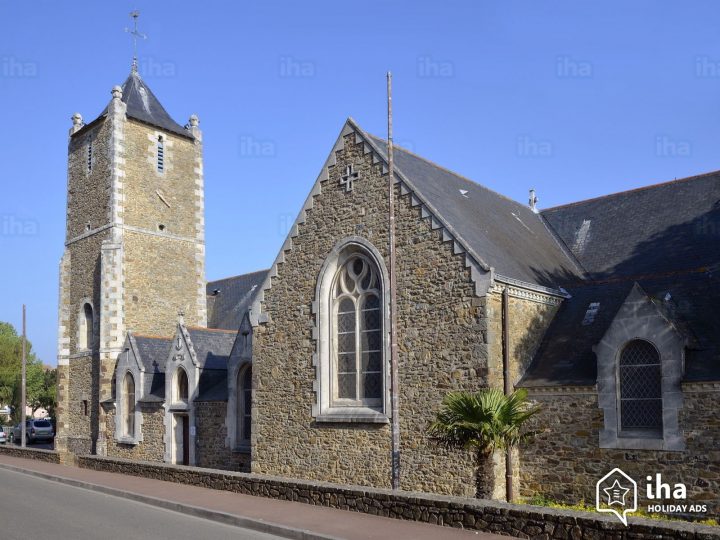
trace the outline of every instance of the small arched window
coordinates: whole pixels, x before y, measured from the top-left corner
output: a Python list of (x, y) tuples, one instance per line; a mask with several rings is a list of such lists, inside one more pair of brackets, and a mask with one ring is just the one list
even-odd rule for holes
[(650, 342), (638, 338), (627, 343), (623, 348), (619, 358), (618, 375), (620, 392), (620, 407), (621, 431), (641, 431), (651, 433), (662, 433), (662, 375), (660, 355), (657, 350)]
[(134, 437), (135, 423), (135, 386), (134, 379), (131, 373), (127, 372), (123, 381), (123, 425), (123, 435), (127, 437)]
[(381, 296), (380, 278), (373, 262), (360, 253), (351, 256), (337, 272), (333, 288), (333, 323), (334, 355), (332, 380), (333, 386), (332, 399), (335, 406), (355, 406), (360, 405), (376, 407), (382, 404), (383, 384), (383, 352)]
[(78, 349), (90, 349), (93, 347), (94, 339), (93, 327), (94, 323), (93, 318), (93, 309), (90, 303), (84, 303), (81, 314), (78, 335)]
[(187, 374), (183, 368), (178, 368), (176, 373), (175, 396), (175, 401), (178, 402), (187, 403), (189, 391), (188, 390), (188, 378)]
[(248, 365), (239, 371), (237, 385), (238, 393), (236, 402), (237, 406), (236, 415), (236, 430), (237, 446), (249, 445), (251, 432), (251, 415), (252, 393), (252, 367)]

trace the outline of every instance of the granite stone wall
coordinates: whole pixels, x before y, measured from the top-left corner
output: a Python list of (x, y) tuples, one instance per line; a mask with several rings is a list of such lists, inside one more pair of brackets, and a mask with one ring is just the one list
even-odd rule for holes
[[(533, 398), (542, 408), (542, 413), (534, 419), (532, 429), (540, 431), (535, 441), (522, 449), (520, 458), (521, 496), (528, 498), (539, 495), (570, 504), (582, 503), (595, 504), (595, 483), (612, 469), (618, 467), (642, 484), (648, 475), (662, 474), (663, 482), (673, 485), (679, 481), (687, 486), (687, 503), (708, 504), (707, 517), (717, 517), (720, 513), (720, 421), (717, 414), (718, 393), (686, 389), (680, 423), (686, 442), (686, 450), (678, 452), (643, 450), (600, 449), (598, 444), (599, 432), (603, 426), (602, 414), (593, 387), (570, 394), (553, 393), (533, 394)], [(638, 501), (640, 509), (652, 502), (641, 496)], [(641, 488), (640, 496), (646, 492)]]
[(197, 445), (196, 459), (199, 467), (246, 472), (250, 472), (250, 451), (245, 452), (233, 451), (228, 444), (227, 438), (226, 415), (227, 402), (195, 402), (194, 406), (197, 431), (196, 441)]
[[(291, 250), (287, 251), (262, 305), (270, 321), (257, 327), (254, 339), (253, 464), (253, 472), (380, 487), (391, 486), (391, 437), (389, 424), (316, 423), (312, 416), (316, 370), (312, 360), (316, 345), (312, 330), (315, 319), (312, 310), (320, 269), (326, 257), (341, 239), (358, 235), (373, 245), (387, 261), (387, 175), (349, 134), (328, 179), (321, 183), (321, 193), (316, 196)], [(426, 431), (447, 392), (454, 390), (475, 390), (488, 385), (488, 351), (482, 299), (477, 298), (464, 255), (454, 255), (452, 243), (443, 242), (441, 235), (411, 202), (396, 189), (397, 249), (397, 290), (402, 488), (460, 495), (475, 494), (473, 457), (467, 452), (448, 452), (429, 441)], [(340, 184), (340, 176), (350, 163), (359, 174), (351, 192)]]
[(165, 453), (164, 438), (165, 429), (164, 424), (164, 408), (159, 404), (139, 404), (142, 416), (142, 425), (135, 428), (141, 429), (142, 438), (137, 444), (127, 444), (119, 443), (115, 438), (115, 408), (109, 410), (105, 417), (105, 426), (107, 437), (107, 455), (111, 457), (117, 457), (143, 461), (158, 462), (163, 462)]
[(7, 442), (5, 445), (0, 445), (0, 455), (4, 455), (26, 459), (30, 459), (54, 463), (60, 463), (60, 457), (58, 452), (48, 450), (31, 448), (23, 448)]
[[(264, 475), (226, 472), (164, 464), (139, 463), (132, 461), (91, 456), (79, 456), (78, 465), (83, 468), (138, 476), (179, 483), (196, 485), (250, 495), (297, 502), (394, 518), (478, 531), (485, 531), (521, 538), (576, 540), (592, 539), (625, 540), (666, 540), (682, 538), (688, 540), (720, 540), (720, 528), (686, 523), (630, 518), (628, 528), (614, 518), (594, 513), (572, 511), (465, 498), (337, 484)], [(442, 537), (442, 530), (438, 528), (438, 537)]]

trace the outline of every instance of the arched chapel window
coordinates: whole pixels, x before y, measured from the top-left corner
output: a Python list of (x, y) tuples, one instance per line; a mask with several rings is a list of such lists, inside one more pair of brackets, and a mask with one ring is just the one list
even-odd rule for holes
[(187, 403), (189, 391), (188, 390), (188, 378), (187, 374), (183, 368), (178, 368), (176, 375), (176, 386), (175, 401), (180, 402)]
[(618, 374), (620, 393), (620, 409), (621, 431), (645, 431), (651, 433), (662, 433), (662, 391), (661, 386), (662, 376), (660, 355), (657, 350), (650, 342), (638, 338), (627, 343), (623, 348), (619, 359)]
[(127, 372), (123, 380), (123, 436), (128, 437), (134, 437), (135, 425), (135, 384), (134, 379), (131, 373)]
[(333, 406), (378, 406), (382, 404), (383, 380), (382, 297), (379, 274), (373, 262), (365, 256), (359, 253), (351, 256), (339, 269), (335, 278), (332, 301), (334, 350), (331, 377)]
[(80, 318), (80, 322), (78, 334), (78, 349), (88, 349), (92, 348), (94, 341), (94, 333), (93, 309), (90, 303), (85, 303), (83, 306)]
[(237, 406), (236, 417), (236, 430), (237, 446), (247, 445), (250, 441), (251, 431), (251, 413), (252, 391), (252, 367), (249, 365), (239, 371), (237, 385), (238, 392), (236, 402)]

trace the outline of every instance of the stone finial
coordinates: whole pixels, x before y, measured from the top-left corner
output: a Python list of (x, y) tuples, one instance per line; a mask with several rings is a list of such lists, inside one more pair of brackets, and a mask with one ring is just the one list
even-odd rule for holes
[(71, 136), (78, 131), (83, 128), (85, 124), (84, 124), (82, 116), (80, 113), (74, 113), (71, 118), (72, 122), (72, 126), (69, 131)]
[(184, 325), (184, 321), (185, 311), (182, 309), (180, 309), (177, 314), (178, 320), (178, 324), (183, 325)]
[(197, 142), (202, 141), (202, 133), (199, 127), (199, 119), (196, 114), (192, 114), (189, 119), (188, 123), (184, 128), (191, 133)]
[(112, 88), (111, 94), (112, 94), (113, 99), (122, 99), (122, 89), (120, 86), (116, 85)]

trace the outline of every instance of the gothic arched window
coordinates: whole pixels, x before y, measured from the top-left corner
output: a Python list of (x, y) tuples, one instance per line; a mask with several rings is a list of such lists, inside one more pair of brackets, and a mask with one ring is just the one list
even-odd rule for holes
[(78, 349), (90, 349), (93, 347), (94, 337), (93, 331), (94, 327), (93, 309), (90, 303), (85, 303), (83, 306), (79, 321), (78, 338)]
[(236, 446), (248, 445), (250, 441), (251, 429), (251, 413), (252, 391), (252, 368), (249, 364), (238, 371), (236, 409)]
[(135, 427), (135, 384), (134, 379), (131, 373), (127, 372), (123, 380), (123, 404), (122, 409), (123, 419), (122, 428), (123, 426), (122, 434), (126, 437), (134, 437)]
[(188, 377), (186, 371), (182, 368), (178, 368), (176, 373), (175, 380), (175, 402), (188, 403), (188, 398), (189, 392)]
[(618, 379), (619, 383), (621, 431), (643, 431), (657, 433), (662, 433), (662, 392), (661, 383), (662, 379), (661, 360), (658, 351), (650, 342), (639, 339), (634, 339), (625, 344), (620, 355), (618, 367)]
[(332, 313), (332, 321), (333, 355), (331, 369), (332, 401), (334, 406), (362, 406), (376, 407), (382, 404), (383, 382), (382, 292), (379, 274), (373, 262), (363, 254), (357, 253), (349, 257), (337, 272), (333, 286)]

